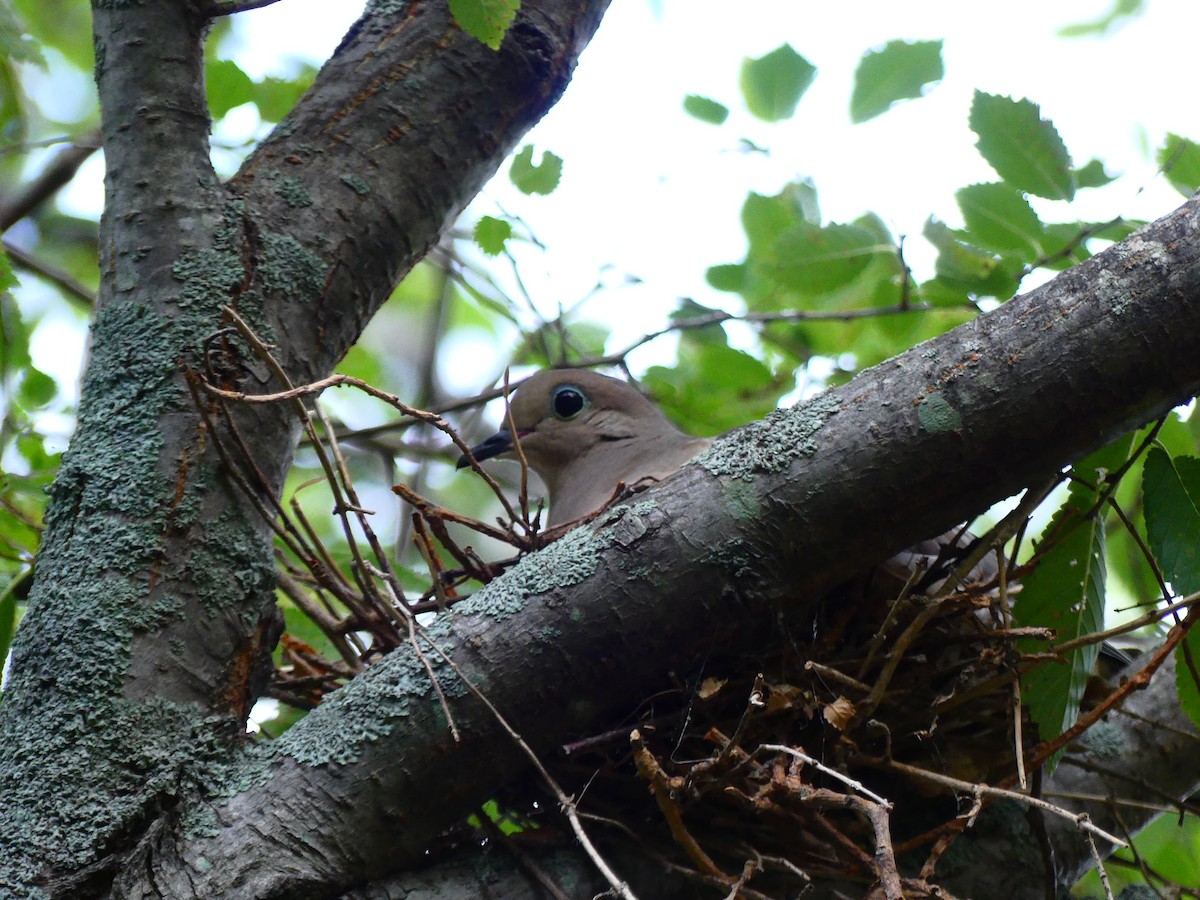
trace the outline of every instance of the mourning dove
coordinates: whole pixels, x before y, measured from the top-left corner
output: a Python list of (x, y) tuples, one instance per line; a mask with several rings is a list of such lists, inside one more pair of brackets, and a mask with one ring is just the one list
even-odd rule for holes
[[(524, 381), (510, 400), (511, 420), (520, 439), (520, 448), (530, 466), (548, 487), (550, 507), (549, 527), (572, 522), (604, 508), (620, 487), (667, 477), (708, 447), (713, 439), (689, 436), (675, 427), (654, 404), (625, 382), (584, 370), (545, 370)], [(968, 532), (956, 530), (918, 544), (883, 562), (879, 569), (903, 583), (913, 571), (942, 570), (976, 539)], [(507, 425), (471, 450), (477, 461), (514, 453), (514, 438)], [(969, 581), (986, 582), (995, 577), (996, 565), (989, 555), (968, 576)], [(459, 469), (469, 465), (465, 456), (458, 461)]]
[[(575, 521), (600, 509), (613, 497), (619, 485), (631, 486), (646, 479), (660, 479), (668, 476), (710, 445), (712, 439), (691, 437), (673, 426), (657, 407), (624, 381), (583, 370), (548, 370), (537, 373), (520, 385), (510, 401), (511, 420), (528, 464), (544, 481), (549, 493), (549, 526)], [(513, 436), (507, 426), (471, 450), (477, 461), (513, 452)], [(467, 465), (465, 457), (459, 460), (459, 469)]]

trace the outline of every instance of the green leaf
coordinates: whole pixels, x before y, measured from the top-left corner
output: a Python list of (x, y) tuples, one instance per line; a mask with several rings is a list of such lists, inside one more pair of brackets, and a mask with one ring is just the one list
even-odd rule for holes
[(1200, 725), (1200, 688), (1188, 663), (1189, 656), (1195, 665), (1200, 666), (1200, 628), (1193, 627), (1185, 637), (1183, 643), (1175, 650), (1176, 674), (1176, 685), (1180, 706), (1193, 723)]
[(46, 70), (46, 64), (39, 45), (26, 28), (17, 18), (8, 3), (0, 3), (0, 57), (10, 61), (32, 63)]
[(10, 260), (6, 252), (0, 249), (0, 292), (5, 292), (18, 285), (19, 281), (13, 271)]
[(541, 162), (536, 167), (533, 163), (533, 146), (527, 143), (514, 158), (510, 171), (510, 177), (514, 185), (525, 194), (550, 194), (557, 186), (561, 177), (563, 159), (548, 151), (543, 153)]
[(857, 124), (884, 113), (896, 102), (921, 96), (926, 85), (944, 78), (944, 70), (941, 53), (944, 42), (937, 40), (915, 42), (891, 41), (883, 49), (868, 51), (862, 58), (855, 74), (855, 84), (850, 104), (851, 120)]
[(1031, 256), (1036, 252), (1044, 229), (1039, 217), (1021, 193), (1005, 184), (976, 184), (961, 189), (955, 194), (970, 238), (981, 245), (1000, 252), (1016, 252)]
[(1089, 22), (1082, 22), (1064, 26), (1057, 31), (1058, 36), (1064, 38), (1093, 37), (1101, 37), (1112, 29), (1120, 24), (1122, 19), (1135, 17), (1143, 12), (1146, 4), (1146, 0), (1116, 0), (1112, 8), (1107, 14)]
[(708, 284), (717, 290), (737, 293), (742, 290), (746, 282), (746, 273), (744, 264), (724, 264), (709, 267), (706, 271), (706, 280)]
[(930, 218), (923, 227), (923, 236), (938, 249), (939, 253), (935, 263), (935, 270), (940, 277), (970, 282), (981, 282), (991, 276), (998, 263), (995, 256), (958, 240), (953, 232), (943, 223)]
[[(1066, 503), (1055, 514), (1046, 530), (1047, 540), (1057, 539), (1031, 574), (1022, 580), (1022, 587), (1013, 613), (1021, 625), (1055, 628), (1059, 641), (1071, 640), (1103, 630), (1106, 580), (1105, 541), (1102, 513), (1079, 520), (1095, 506), (1108, 474), (1117, 470), (1128, 459), (1133, 435), (1126, 435), (1079, 462), (1073, 469), (1079, 480), (1072, 482)], [(1075, 650), (1066, 662), (1045, 662), (1022, 677), (1023, 699), (1038, 727), (1041, 740), (1052, 740), (1075, 723), (1087, 680), (1095, 664), (1099, 645), (1092, 645)], [(1023, 651), (1045, 651), (1044, 642), (1022, 642)]]
[(491, 256), (496, 256), (505, 250), (505, 242), (512, 237), (512, 227), (509, 221), (485, 215), (477, 221), (474, 231), (474, 239), (483, 252)]
[(210, 111), (214, 119), (220, 119), (232, 109), (254, 100), (254, 81), (237, 64), (230, 60), (214, 60), (206, 63), (205, 70), (207, 93)]
[(1182, 194), (1189, 197), (1200, 188), (1200, 145), (1191, 140), (1172, 133), (1167, 135), (1164, 145), (1157, 153), (1157, 161), (1162, 171), (1171, 185)]
[(58, 390), (57, 384), (51, 376), (31, 366), (24, 371), (19, 388), (19, 400), (22, 406), (28, 409), (37, 409), (50, 403), (56, 395)]
[(863, 272), (880, 250), (879, 238), (867, 229), (854, 225), (831, 224), (823, 228), (810, 222), (800, 222), (786, 228), (779, 236), (774, 247), (774, 274), (777, 280), (786, 286), (800, 291), (818, 294), (828, 292), (847, 284)]
[(742, 224), (750, 244), (750, 254), (766, 253), (784, 229), (798, 222), (806, 222), (816, 225), (820, 224), (820, 213), (816, 190), (811, 181), (789, 183), (778, 195), (768, 196), (750, 192), (743, 204), (741, 215)]
[(449, 8), (455, 20), (463, 30), (493, 50), (498, 50), (505, 34), (515, 18), (517, 12), (520, 8), (520, 0), (449, 0)]
[(684, 110), (690, 115), (704, 122), (716, 125), (724, 124), (730, 112), (727, 107), (720, 103), (704, 96), (692, 94), (685, 97), (683, 103)]
[(1197, 537), (1200, 533), (1200, 458), (1186, 456), (1172, 457), (1160, 447), (1155, 446), (1148, 451), (1143, 474), (1144, 511), (1149, 546), (1165, 577), (1180, 594), (1190, 594), (1200, 590), (1200, 548), (1197, 544)]
[(30, 332), (12, 295), (6, 291), (0, 293), (0, 376), (12, 375), (30, 365), (30, 360), (28, 348)]
[(740, 78), (740, 87), (748, 110), (755, 116), (767, 122), (777, 122), (788, 118), (794, 113), (799, 101), (814, 79), (817, 70), (789, 45), (785, 44), (761, 58), (747, 58), (743, 61)]
[[(1043, 558), (1036, 571), (1024, 580), (1016, 607), (1016, 617), (1023, 626), (1045, 626), (1056, 630), (1059, 640), (1066, 641), (1102, 630), (1104, 625), (1104, 530), (1096, 520), (1088, 520), (1075, 529)], [(1053, 740), (1076, 722), (1088, 677), (1096, 660), (1096, 647), (1077, 649), (1068, 662), (1046, 662), (1021, 678), (1025, 703), (1038, 727), (1041, 740)], [(1057, 516), (1050, 527), (1060, 526), (1064, 517)]]
[(1098, 159), (1092, 159), (1082, 167), (1074, 170), (1073, 172), (1077, 188), (1092, 188), (1101, 187), (1111, 183), (1117, 179), (1105, 171), (1104, 163)]
[(969, 126), (978, 136), (977, 147), (986, 160), (1006, 182), (1018, 189), (1050, 199), (1072, 199), (1076, 190), (1069, 154), (1052, 122), (1040, 118), (1040, 107), (1030, 101), (991, 95), (976, 90), (969, 118)]
[(317, 71), (314, 67), (306, 65), (297, 76), (290, 78), (267, 77), (254, 85), (253, 100), (262, 119), (269, 122), (280, 122), (291, 111), (302, 94), (311, 86)]

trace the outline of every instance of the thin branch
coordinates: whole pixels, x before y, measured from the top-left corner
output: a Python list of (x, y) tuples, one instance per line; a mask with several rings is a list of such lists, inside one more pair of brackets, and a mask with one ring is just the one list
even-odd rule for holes
[(1123, 847), (1127, 846), (1125, 841), (1095, 826), (1085, 814), (1077, 814), (1027, 794), (979, 783), (972, 783), (893, 760), (889, 760), (881, 764), (883, 768), (908, 775), (914, 778), (943, 786), (971, 795), (1010, 799), (1027, 806), (1036, 807), (1072, 822), (1085, 831), (1096, 835), (1116, 846)]
[(55, 285), (69, 297), (77, 299), (89, 308), (94, 308), (96, 301), (95, 293), (64, 270), (58, 268), (35, 257), (6, 239), (3, 246), (10, 259), (23, 268)]
[(5, 232), (19, 221), (29, 215), (72, 180), (85, 161), (101, 147), (102, 137), (98, 131), (60, 151), (36, 177), (21, 188), (0, 210), (0, 233)]
[(230, 15), (266, 7), (274, 4), (280, 0), (213, 0), (209, 7), (207, 14), (212, 18)]
[(885, 798), (871, 791), (861, 783), (837, 771), (826, 766), (814, 758), (794, 748), (778, 744), (763, 744), (760, 749), (768, 751), (788, 754), (817, 769), (825, 774), (842, 782), (852, 789), (869, 798), (889, 811), (893, 809), (893, 804)]

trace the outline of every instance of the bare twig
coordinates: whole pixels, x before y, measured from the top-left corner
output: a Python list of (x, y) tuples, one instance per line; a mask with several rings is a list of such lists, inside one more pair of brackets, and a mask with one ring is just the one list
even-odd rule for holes
[(893, 807), (891, 802), (866, 788), (863, 784), (837, 771), (826, 766), (814, 758), (794, 748), (777, 744), (763, 744), (760, 749), (773, 752), (784, 753), (794, 757), (845, 784), (853, 790), (857, 791), (890, 811)]
[[(1106, 900), (1114, 900), (1114, 895), (1098, 849), (1088, 827), (1091, 823), (1088, 815), (1084, 813), (1079, 816), (1077, 822), (1086, 840), (1104, 890)], [(1129, 846), (1123, 842), (1122, 846)]]
[(97, 131), (59, 151), (40, 173), (16, 192), (0, 210), (0, 234), (33, 212), (60, 189), (71, 181), (85, 161), (101, 147), (102, 135)]
[(1036, 807), (1074, 823), (1082, 829), (1098, 836), (1116, 846), (1126, 847), (1125, 841), (1093, 825), (1085, 814), (1077, 814), (1031, 795), (984, 784), (972, 783), (893, 760), (882, 763), (883, 768), (905, 774), (913, 778), (944, 786), (960, 792), (978, 796), (1009, 799), (1027, 806)]
[(33, 256), (6, 239), (2, 244), (6, 253), (19, 266), (50, 282), (63, 291), (68, 297), (77, 299), (89, 308), (94, 308), (96, 301), (95, 293), (65, 271)]

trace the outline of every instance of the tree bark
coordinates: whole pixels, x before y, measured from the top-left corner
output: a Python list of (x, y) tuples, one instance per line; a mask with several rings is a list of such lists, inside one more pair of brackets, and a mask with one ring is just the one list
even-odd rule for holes
[(218, 182), (208, 159), (209, 116), (203, 89), (203, 35), (211, 5), (205, 0), (142, 0), (94, 3), (94, 34), (106, 156), (106, 209), (101, 225), (101, 285), (75, 434), (54, 488), (28, 611), (13, 648), (12, 676), (1, 712), (0, 886), (20, 896), (50, 882), (65, 893), (103, 892), (122, 856), (211, 765), (232, 753), (268, 668), (277, 632), (269, 528), (257, 510), (278, 494), (296, 442), (295, 420), (283, 407), (243, 412), (235, 421), (268, 489), (250, 499), (229, 479), (213, 449), (212, 428), (232, 434), (211, 407), (202, 412), (193, 401), (183, 369), (212, 366), (226, 383), (263, 388), (271, 380), (241, 341), (226, 334), (220, 308), (227, 303), (274, 341), (289, 376), (300, 381), (326, 373), (345, 352), (399, 277), (410, 269), (527, 130), (555, 102), (607, 5), (606, 0), (527, 2), (499, 52), (489, 50), (453, 25), (444, 2), (372, 2), (296, 109), (227, 185)]

